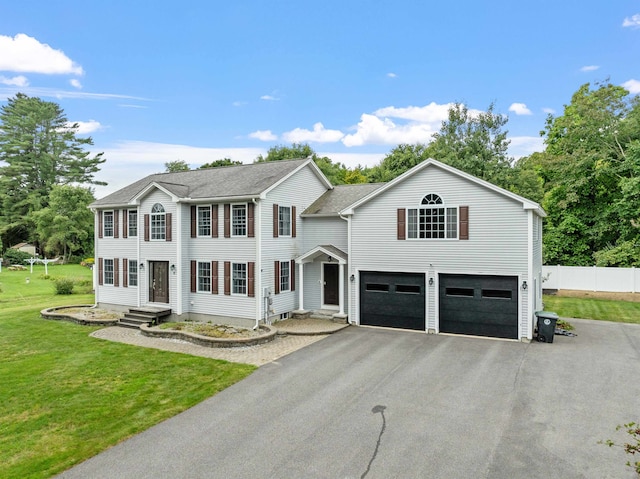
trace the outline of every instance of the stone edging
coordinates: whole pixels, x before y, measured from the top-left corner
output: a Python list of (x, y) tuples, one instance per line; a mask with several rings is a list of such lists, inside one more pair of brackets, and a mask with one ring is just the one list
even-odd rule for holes
[(262, 344), (272, 341), (276, 336), (277, 330), (269, 325), (260, 325), (260, 329), (267, 330), (264, 334), (259, 336), (246, 338), (215, 338), (184, 331), (170, 330), (164, 330), (157, 327), (151, 327), (144, 324), (140, 326), (141, 335), (149, 337), (184, 340), (202, 346), (218, 348), (227, 348), (251, 346)]
[(58, 313), (55, 311), (70, 308), (91, 308), (95, 305), (87, 304), (81, 305), (70, 305), (48, 308), (41, 310), (40, 313), (42, 318), (52, 320), (66, 320), (81, 325), (108, 326), (114, 326), (118, 323), (119, 319), (99, 319), (85, 318), (82, 314), (64, 313)]

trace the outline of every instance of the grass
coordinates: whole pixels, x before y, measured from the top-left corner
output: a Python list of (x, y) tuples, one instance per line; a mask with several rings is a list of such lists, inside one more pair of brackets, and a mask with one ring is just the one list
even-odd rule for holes
[[(98, 327), (81, 326), (68, 322), (42, 320), (38, 314), (41, 309), (51, 306), (93, 303), (92, 294), (54, 295), (53, 281), (41, 277), (35, 265), (33, 273), (1, 271), (0, 276), (0, 405), (0, 478), (45, 478), (50, 477), (149, 427), (198, 403), (250, 374), (256, 367), (98, 340), (88, 335)], [(77, 266), (49, 266), (50, 275), (85, 280), (90, 277), (90, 270)]]
[(616, 300), (596, 299), (558, 296), (552, 295), (545, 295), (544, 300), (545, 310), (557, 312), (560, 317), (591, 319), (640, 324), (640, 303), (634, 302)]

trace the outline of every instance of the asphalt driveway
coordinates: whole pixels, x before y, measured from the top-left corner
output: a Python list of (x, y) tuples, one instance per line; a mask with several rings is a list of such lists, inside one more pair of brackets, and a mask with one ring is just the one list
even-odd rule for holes
[(628, 458), (621, 449), (598, 444), (599, 439), (626, 438), (615, 431), (616, 424), (640, 420), (640, 325), (575, 320), (578, 338), (556, 337), (554, 344), (524, 343), (351, 327), (259, 369), (248, 378), (195, 407), (136, 436), (60, 475), (64, 478), (422, 478), (634, 478), (633, 470), (623, 465)]

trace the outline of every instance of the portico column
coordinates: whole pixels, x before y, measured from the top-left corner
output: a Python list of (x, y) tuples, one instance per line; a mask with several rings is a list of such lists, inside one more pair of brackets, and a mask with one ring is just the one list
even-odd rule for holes
[(339, 267), (339, 313), (340, 315), (344, 315), (344, 264), (340, 262)]
[(304, 263), (298, 263), (299, 279), (299, 304), (298, 309), (302, 311), (303, 310), (304, 310), (303, 300), (304, 294), (304, 272), (303, 274), (304, 268)]

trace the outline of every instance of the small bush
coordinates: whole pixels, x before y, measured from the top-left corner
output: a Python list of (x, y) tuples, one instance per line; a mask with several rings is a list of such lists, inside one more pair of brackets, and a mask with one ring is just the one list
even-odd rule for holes
[(26, 252), (15, 249), (10, 248), (5, 251), (4, 256), (4, 263), (8, 265), (24, 265), (24, 261), (31, 258), (33, 256)]
[(54, 281), (56, 294), (64, 295), (68, 295), (73, 293), (74, 283), (73, 279), (63, 278), (59, 278)]

